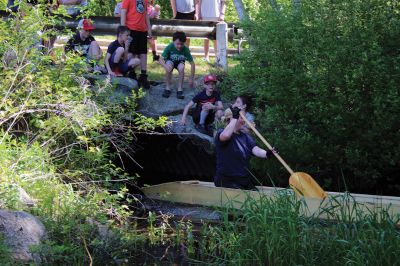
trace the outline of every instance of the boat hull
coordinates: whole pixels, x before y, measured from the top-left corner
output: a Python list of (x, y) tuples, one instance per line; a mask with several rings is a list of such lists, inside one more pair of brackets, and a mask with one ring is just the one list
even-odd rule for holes
[[(251, 199), (258, 200), (262, 197), (275, 198), (280, 194), (285, 193), (290, 196), (296, 197), (291, 189), (276, 188), (272, 187), (258, 186), (258, 191), (254, 191), (215, 187), (214, 183), (194, 180), (190, 181), (179, 181), (166, 183), (142, 188), (143, 193), (149, 198), (173, 202), (199, 205), (217, 207), (228, 207), (236, 209), (240, 209), (246, 200)], [(400, 217), (400, 197), (380, 196), (374, 195), (327, 192), (328, 196), (325, 200), (310, 198), (305, 198), (301, 197), (296, 199), (304, 202), (301, 209), (302, 214), (311, 217), (325, 218), (336, 217), (340, 219), (340, 215), (344, 215), (343, 219), (351, 219), (361, 212), (365, 214), (372, 213), (381, 213), (384, 209), (392, 218)], [(325, 210), (329, 208), (329, 215)]]

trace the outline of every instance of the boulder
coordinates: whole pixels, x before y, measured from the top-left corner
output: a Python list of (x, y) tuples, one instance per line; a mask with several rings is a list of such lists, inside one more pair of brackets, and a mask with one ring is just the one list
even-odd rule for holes
[(165, 83), (161, 83), (151, 87), (151, 89), (146, 91), (146, 96), (140, 99), (138, 111), (142, 114), (149, 117), (169, 116), (174, 115), (181, 114), (185, 106), (200, 90), (198, 89), (191, 89), (184, 87), (183, 89), (185, 97), (184, 99), (176, 99), (176, 86), (173, 86), (172, 92), (169, 98), (162, 97), (162, 94), (165, 88)]
[[(133, 79), (125, 77), (113, 77), (111, 78), (107, 75), (99, 75), (89, 74), (84, 76), (92, 85), (92, 90), (100, 90), (106, 85), (111, 84), (112, 90), (109, 97), (111, 101), (118, 103), (123, 103), (126, 97), (132, 96), (132, 91), (137, 92), (139, 87), (137, 81)], [(98, 85), (99, 82), (103, 83), (102, 85)]]
[(0, 210), (0, 234), (4, 236), (5, 242), (9, 248), (12, 256), (16, 261), (25, 263), (33, 261), (38, 264), (40, 263), (40, 256), (31, 252), (30, 248), (34, 245), (40, 244), (45, 235), (45, 228), (39, 219), (28, 213), (21, 211), (14, 211)]
[(180, 124), (181, 115), (177, 115), (175, 116), (170, 116), (169, 118), (171, 122), (165, 130), (169, 133), (174, 133), (178, 134), (180, 138), (185, 139), (189, 139), (194, 145), (198, 145), (203, 147), (205, 151), (211, 154), (214, 152), (214, 140), (213, 136), (208, 135), (201, 133), (195, 129), (195, 125), (190, 116), (188, 118), (185, 126)]

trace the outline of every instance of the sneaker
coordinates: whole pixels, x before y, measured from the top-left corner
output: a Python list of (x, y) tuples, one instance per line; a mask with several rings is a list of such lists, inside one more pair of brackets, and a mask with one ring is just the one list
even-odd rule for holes
[(171, 90), (169, 90), (165, 89), (162, 95), (162, 97), (166, 98), (170, 98), (169, 97), (171, 93)]
[(198, 124), (196, 124), (195, 127), (196, 130), (201, 133), (207, 135), (207, 131), (204, 125)]
[(137, 80), (137, 76), (134, 70), (132, 70), (128, 72), (127, 77), (132, 79)]
[(210, 63), (210, 59), (205, 57), (201, 59), (203, 60), (201, 61), (204, 61), (208, 63)]
[(140, 87), (142, 87), (144, 89), (150, 89), (150, 84), (147, 78), (148, 77), (147, 74), (140, 74), (138, 81)]
[(183, 91), (177, 91), (177, 98), (180, 99), (184, 99)]
[(106, 74), (108, 73), (107, 69), (103, 66), (95, 65), (93, 69), (93, 73), (96, 74)]
[(207, 135), (212, 136), (213, 136), (214, 129), (212, 125), (205, 125), (205, 130), (207, 131)]
[(153, 55), (153, 62), (159, 61), (160, 57), (160, 55)]

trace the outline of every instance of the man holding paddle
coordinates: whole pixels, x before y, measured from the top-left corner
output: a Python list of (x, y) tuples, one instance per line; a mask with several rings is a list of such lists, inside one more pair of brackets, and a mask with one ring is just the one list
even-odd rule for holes
[(275, 151), (267, 151), (257, 146), (255, 142), (251, 136), (241, 130), (245, 124), (245, 122), (239, 112), (245, 112), (237, 107), (232, 107), (225, 112), (225, 117), (227, 124), (225, 128), (218, 131), (215, 138), (217, 163), (216, 164), (216, 174), (214, 178), (214, 182), (217, 187), (226, 187), (230, 188), (254, 190), (256, 189), (250, 177), (249, 165), (249, 161), (252, 155), (261, 158), (270, 158)]

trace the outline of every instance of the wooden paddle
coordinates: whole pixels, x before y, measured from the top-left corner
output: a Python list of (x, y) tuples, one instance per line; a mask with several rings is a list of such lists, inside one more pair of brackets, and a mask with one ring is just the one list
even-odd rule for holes
[[(311, 176), (306, 173), (302, 172), (294, 172), (280, 156), (280, 155), (274, 152), (273, 153), (290, 174), (289, 183), (292, 188), (299, 195), (306, 197), (314, 198), (323, 199), (327, 197), (326, 193)], [(273, 151), (273, 148), (258, 131), (253, 125), (254, 124), (250, 123), (242, 112), (240, 112), (240, 115), (245, 122), (261, 140), (268, 148), (269, 150)]]

